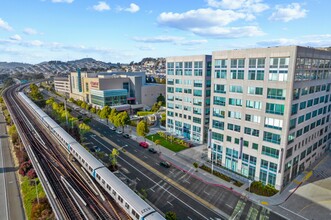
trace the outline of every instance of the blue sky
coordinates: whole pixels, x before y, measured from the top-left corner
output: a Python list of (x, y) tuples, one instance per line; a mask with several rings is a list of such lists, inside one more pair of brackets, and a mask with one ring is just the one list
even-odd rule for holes
[(124, 62), (139, 61), (145, 57), (162, 57), (182, 55), (209, 54), (213, 51), (231, 49), (288, 45), (319, 46), (331, 46), (331, 37), (329, 19), (331, 0), (325, 0), (188, 0), (107, 0), (103, 1), (95, 0), (1, 0), (0, 7), (0, 61), (36, 63), (51, 60), (60, 60), (64, 61), (90, 57), (107, 62)]

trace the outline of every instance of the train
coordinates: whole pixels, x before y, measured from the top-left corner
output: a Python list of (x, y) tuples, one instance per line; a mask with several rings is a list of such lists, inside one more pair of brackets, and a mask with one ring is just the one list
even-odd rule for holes
[(41, 109), (30, 99), (22, 92), (18, 92), (19, 99), (28, 106), (31, 111), (59, 142), (64, 149), (76, 159), (84, 168), (116, 202), (132, 219), (139, 220), (164, 220), (165, 218), (151, 206), (134, 192), (96, 158), (90, 153), (79, 143)]

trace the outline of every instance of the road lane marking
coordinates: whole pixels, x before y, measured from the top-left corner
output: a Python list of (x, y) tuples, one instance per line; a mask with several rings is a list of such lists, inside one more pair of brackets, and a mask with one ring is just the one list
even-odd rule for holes
[(233, 207), (231, 205), (227, 204), (225, 205), (232, 209)]
[(205, 191), (203, 192), (209, 196), (210, 194), (207, 192)]
[(293, 211), (286, 208), (280, 205), (279, 206), (279, 207), (285, 210), (290, 212), (295, 215), (303, 219), (308, 220), (310, 219), (306, 218), (305, 217), (300, 215), (295, 212), (293, 212)]
[[(187, 196), (191, 197), (192, 198), (197, 202), (206, 207), (212, 212), (216, 213), (218, 215), (222, 214), (223, 215), (227, 216), (227, 214), (220, 210), (221, 212), (219, 213), (215, 211), (214, 212), (214, 206), (217, 209), (216, 207), (211, 204), (207, 203), (206, 201), (201, 199), (199, 200), (196, 198), (201, 198), (187, 190), (183, 187), (168, 177), (162, 174), (163, 178), (161, 176), (161, 178), (169, 183), (171, 182), (172, 183), (168, 185), (174, 186), (173, 187), (178, 189), (181, 191), (185, 191)], [(183, 204), (185, 205), (193, 211), (205, 219), (209, 219), (208, 218), (196, 210), (196, 209), (189, 205), (181, 199), (176, 196), (165, 188), (157, 183), (151, 178), (124, 159), (120, 156), (117, 156), (134, 169), (139, 173), (144, 176), (152, 182), (157, 185), (161, 188), (166, 192), (175, 198)], [(160, 177), (159, 172), (149, 165), (141, 161), (137, 158), (136, 158), (132, 156), (130, 158), (137, 162), (139, 164), (144, 163), (145, 166), (149, 167), (149, 171), (156, 175)], [(102, 145), (109, 150), (111, 150), (110, 148), (95, 138), (92, 139), (94, 139)], [(118, 145), (114, 143), (114, 146), (117, 146), (118, 149)], [(142, 163), (140, 163), (136, 160), (138, 160)], [(156, 173), (158, 172), (159, 174)]]
[(171, 204), (168, 200), (167, 202), (168, 204), (172, 206), (174, 205), (172, 204)]

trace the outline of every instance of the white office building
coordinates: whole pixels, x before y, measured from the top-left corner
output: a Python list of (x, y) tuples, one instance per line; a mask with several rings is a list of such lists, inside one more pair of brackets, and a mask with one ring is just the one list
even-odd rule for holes
[(280, 189), (287, 184), (322, 155), (330, 146), (330, 142), (331, 80), (331, 52), (295, 46), (269, 48), (217, 51), (212, 53), (212, 84), (210, 113), (211, 145), (209, 156), (215, 163), (255, 180), (259, 180), (266, 184), (274, 185), (276, 189)]
[(211, 71), (211, 55), (200, 55), (198, 56), (186, 56), (170, 57), (166, 58), (166, 67), (167, 77), (166, 88), (167, 110), (167, 121), (166, 125), (167, 131), (197, 143), (202, 143), (205, 141), (209, 124), (210, 104)]

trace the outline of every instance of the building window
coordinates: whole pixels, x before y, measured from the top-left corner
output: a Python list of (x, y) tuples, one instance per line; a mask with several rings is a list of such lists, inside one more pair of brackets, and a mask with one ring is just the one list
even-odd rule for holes
[(272, 99), (274, 99), (285, 100), (286, 92), (286, 90), (284, 89), (278, 89), (268, 88), (267, 94), (267, 98)]
[(240, 86), (230, 85), (230, 92), (239, 93), (243, 93), (243, 91), (242, 86)]
[(215, 109), (214, 107), (213, 112), (213, 116), (221, 118), (224, 118), (225, 115), (225, 111), (220, 109)]
[(232, 79), (244, 79), (244, 70), (232, 70), (230, 71), (231, 75), (230, 74), (231, 78)]
[(279, 150), (269, 147), (265, 146), (262, 146), (262, 154), (265, 155), (278, 159), (279, 157)]
[(262, 109), (262, 102), (258, 101), (256, 101), (246, 100), (246, 107), (249, 108), (260, 109), (258, 110)]
[(224, 136), (221, 134), (214, 132), (212, 132), (212, 139), (220, 141), (224, 142), (223, 141)]
[(247, 92), (248, 94), (257, 95), (263, 95), (263, 88), (261, 87), (248, 87), (248, 92)]
[(212, 127), (217, 129), (224, 130), (224, 122), (219, 121), (215, 120), (213, 120), (212, 123)]
[(229, 98), (229, 105), (242, 106), (242, 100), (240, 99)]
[(282, 130), (283, 120), (271, 118), (266, 117), (265, 120), (265, 127), (271, 128), (279, 130)]
[(225, 106), (226, 98), (222, 97), (220, 97), (214, 96), (214, 103), (212, 104), (216, 105)]
[(266, 113), (274, 114), (279, 115), (284, 115), (284, 105), (280, 104), (267, 103), (266, 106)]
[(228, 111), (228, 117), (230, 118), (241, 119), (241, 112)]
[(214, 93), (226, 94), (226, 86), (222, 84), (214, 84)]
[(259, 116), (247, 114), (245, 114), (245, 120), (248, 121), (256, 123), (260, 123), (261, 119), (261, 117)]
[(248, 80), (258, 80), (263, 81), (264, 79), (264, 70), (249, 70), (248, 73)]
[(281, 143), (281, 139), (280, 135), (269, 132), (264, 132), (263, 139), (265, 141), (276, 144), (280, 144)]

